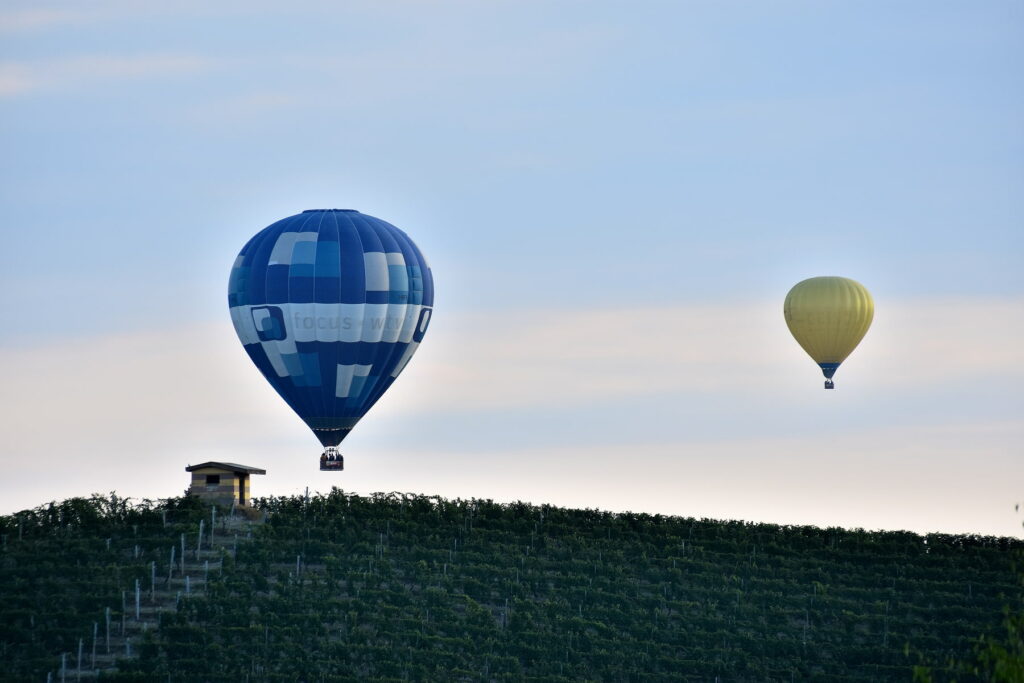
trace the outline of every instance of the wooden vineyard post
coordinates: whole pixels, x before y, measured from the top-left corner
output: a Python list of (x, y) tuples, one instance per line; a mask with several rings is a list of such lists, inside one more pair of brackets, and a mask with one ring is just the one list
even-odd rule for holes
[(167, 584), (169, 589), (175, 563), (175, 546), (172, 546), (170, 552), (170, 556), (168, 573)]
[(204, 527), (204, 520), (201, 519), (199, 523), (199, 527), (197, 545), (196, 547), (195, 558), (197, 562), (199, 560), (203, 537)]
[(887, 648), (888, 634), (888, 627), (889, 605), (889, 601), (886, 601), (886, 610), (884, 624), (883, 648)]

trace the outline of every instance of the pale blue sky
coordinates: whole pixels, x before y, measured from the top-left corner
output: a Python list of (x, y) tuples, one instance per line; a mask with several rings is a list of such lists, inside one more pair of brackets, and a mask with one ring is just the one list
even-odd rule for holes
[[(124, 495), (170, 495), (184, 487), (183, 466), (204, 454), (268, 467), (264, 493), (336, 484), (362, 491), (397, 489), (687, 514), (854, 526), (1018, 533), (1011, 505), (1024, 496), (1021, 457), (1024, 211), (1024, 5), (1018, 2), (371, 2), (336, 3), (69, 3), (7, 2), (0, 12), (0, 224), (6, 256), (0, 275), (0, 348), (9, 380), (0, 399), (12, 417), (0, 429), (3, 510), (116, 485)], [(435, 267), (437, 315), (431, 333), (406, 374), (347, 442), (349, 471), (329, 482), (311, 469), (317, 444), (234, 348), (224, 295), (228, 270), (241, 244), (263, 226), (305, 208), (355, 208), (393, 222), (414, 237)], [(821, 273), (855, 277), (873, 291), (879, 309), (874, 330), (838, 375), (836, 396), (824, 396), (814, 367), (787, 336), (780, 301), (794, 282)], [(56, 489), (39, 484), (35, 465), (57, 442), (80, 461), (124, 470), (123, 481), (83, 468)]]

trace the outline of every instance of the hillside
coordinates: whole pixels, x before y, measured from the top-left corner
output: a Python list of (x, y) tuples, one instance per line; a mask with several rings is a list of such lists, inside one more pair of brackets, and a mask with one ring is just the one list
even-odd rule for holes
[[(1021, 591), (1011, 566), (1021, 541), (986, 537), (794, 527), (595, 511), (394, 494), (360, 497), (337, 490), (326, 496), (257, 500), (266, 522), (251, 526), (187, 499), (132, 505), (117, 497), (76, 499), (0, 518), (0, 657), (5, 663), (4, 680), (59, 680), (62, 652), (68, 679), (76, 675), (81, 646), (83, 671), (92, 676), (93, 651), (100, 680), (338, 681), (343, 680), (478, 680), (907, 681), (920, 657), (936, 662), (969, 657), (976, 636), (999, 631), (1003, 605), (1020, 603)], [(107, 655), (107, 608), (110, 612), (111, 654)]]

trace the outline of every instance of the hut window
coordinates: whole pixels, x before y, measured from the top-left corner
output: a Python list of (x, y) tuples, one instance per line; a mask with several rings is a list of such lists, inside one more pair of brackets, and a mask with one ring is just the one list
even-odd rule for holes
[(220, 474), (207, 474), (206, 477), (206, 486), (218, 486), (220, 483)]

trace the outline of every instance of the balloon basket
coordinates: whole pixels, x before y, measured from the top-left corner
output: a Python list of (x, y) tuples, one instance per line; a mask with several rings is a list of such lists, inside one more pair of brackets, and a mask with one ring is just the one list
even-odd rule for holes
[(336, 471), (341, 472), (344, 468), (344, 459), (336, 447), (328, 447), (320, 457), (320, 471)]
[(833, 380), (829, 379), (826, 379), (824, 383), (824, 388), (828, 390), (834, 389), (834, 384)]
[(338, 472), (343, 471), (343, 460), (339, 460), (337, 461), (325, 462), (321, 462), (319, 467), (320, 471), (329, 471)]

